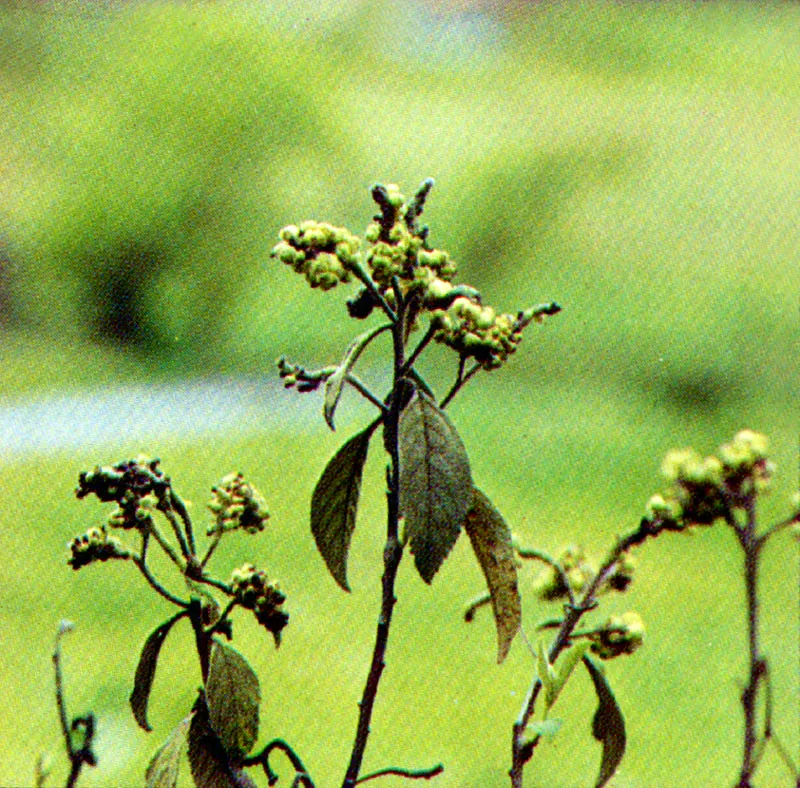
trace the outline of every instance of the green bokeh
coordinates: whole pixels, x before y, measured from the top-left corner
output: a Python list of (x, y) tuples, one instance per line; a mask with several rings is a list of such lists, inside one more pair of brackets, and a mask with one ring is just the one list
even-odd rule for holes
[[(434, 242), (452, 252), (464, 278), (504, 311), (555, 298), (566, 310), (542, 328), (532, 327), (510, 365), (469, 387), (452, 411), (469, 451), (476, 479), (525, 539), (552, 551), (573, 540), (599, 552), (639, 518), (646, 498), (659, 488), (658, 464), (668, 448), (690, 444), (707, 453), (745, 425), (768, 433), (781, 474), (764, 516), (783, 516), (796, 469), (797, 312), (799, 203), (800, 9), (789, 5), (512, 4), (502, 11), (378, 3), (14, 4), (0, 8), (0, 240), (8, 261), (0, 272), (3, 317), (0, 394), (11, 399), (190, 375), (266, 375), (279, 352), (313, 365), (332, 362), (357, 327), (344, 322), (341, 291), (320, 295), (267, 256), (281, 225), (311, 217), (362, 231), (374, 210), (367, 193), (374, 181), (396, 181), (409, 193), (427, 175), (437, 179), (425, 216)], [(49, 657), (56, 622), (66, 616), (79, 625), (65, 645), (70, 711), (94, 710), (100, 717), (100, 769), (86, 774), (84, 785), (137, 784), (149, 754), (183, 715), (200, 677), (185, 668), (192, 643), (177, 631), (156, 680), (150, 737), (137, 730), (126, 706), (137, 648), (165, 614), (128, 567), (92, 567), (75, 574), (64, 565), (67, 539), (100, 521), (99, 507), (71, 497), (77, 471), (145, 450), (159, 454), (201, 521), (208, 486), (231, 470), (243, 470), (266, 495), (274, 517), (271, 531), (220, 556), (220, 573), (252, 557), (283, 581), (292, 618), (279, 653), (256, 627), (237, 621), (237, 641), (264, 681), (263, 737), (283, 735), (297, 745), (320, 785), (336, 784), (346, 762), (377, 615), (382, 513), (382, 466), (374, 450), (351, 564), (352, 597), (339, 592), (315, 552), (306, 524), (309, 495), (327, 456), (356, 425), (351, 398), (343, 405), (339, 437), (318, 430), (267, 432), (255, 423), (253, 438), (138, 446), (124, 439), (103, 449), (7, 458), (0, 463), (2, 686), (0, 784), (26, 784), (40, 751), (61, 757)], [(732, 784), (740, 747), (739, 684), (745, 673), (740, 561), (731, 534), (715, 529), (641, 549), (641, 580), (616, 609), (638, 608), (649, 629), (644, 650), (608, 669), (629, 724), (629, 748), (616, 787)], [(483, 580), (462, 542), (428, 589), (402, 564), (396, 622), (365, 767), (446, 765), (442, 786), (505, 785), (510, 732), (533, 666), (521, 642), (505, 665), (494, 666), (494, 634), (488, 617), (467, 628), (460, 614)], [(767, 550), (762, 578), (765, 647), (774, 670), (777, 729), (797, 753), (796, 562), (787, 538)], [(573, 689), (558, 704), (566, 725), (534, 761), (530, 785), (589, 785), (600, 757), (587, 735), (592, 702)], [(773, 752), (759, 777), (764, 786), (787, 784)], [(426, 371), (443, 386), (448, 355), (436, 348)], [(541, 612), (529, 598), (524, 613), (530, 629)]]

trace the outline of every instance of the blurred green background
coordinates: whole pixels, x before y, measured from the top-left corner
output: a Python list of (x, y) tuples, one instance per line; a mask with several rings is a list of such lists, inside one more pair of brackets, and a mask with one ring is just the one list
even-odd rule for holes
[[(0, 785), (30, 785), (37, 755), (52, 754), (55, 785), (66, 774), (50, 675), (52, 638), (61, 617), (79, 625), (65, 645), (69, 712), (99, 714), (98, 765), (81, 779), (85, 786), (137, 785), (150, 755), (191, 704), (197, 684), (188, 632), (174, 632), (156, 677), (149, 736), (137, 729), (126, 705), (139, 646), (168, 612), (128, 566), (93, 566), (75, 575), (65, 564), (67, 540), (103, 519), (101, 507), (72, 497), (78, 471), (144, 451), (159, 455), (201, 523), (209, 486), (230, 470), (242, 470), (267, 496), (274, 517), (267, 535), (235, 541), (214, 560), (219, 575), (250, 559), (282, 580), (292, 618), (280, 651), (246, 619), (236, 622), (237, 644), (257, 668), (264, 687), (262, 741), (281, 735), (295, 744), (320, 786), (337, 784), (347, 761), (378, 608), (382, 523), (382, 458), (372, 452), (351, 563), (351, 597), (337, 590), (307, 534), (308, 500), (326, 458), (369, 414), (349, 396), (335, 436), (309, 415), (321, 402), (277, 389), (272, 362), (282, 352), (313, 367), (335, 361), (358, 326), (345, 319), (342, 291), (316, 293), (268, 256), (281, 225), (311, 217), (362, 231), (373, 212), (369, 186), (396, 181), (409, 193), (428, 175), (437, 179), (425, 215), (434, 245), (448, 249), (485, 301), (507, 311), (555, 298), (565, 312), (530, 332), (508, 367), (472, 383), (451, 409), (470, 453), (475, 478), (526, 542), (553, 551), (575, 540), (600, 553), (639, 519), (646, 499), (661, 486), (658, 468), (667, 449), (690, 444), (708, 453), (744, 426), (769, 434), (779, 475), (763, 510), (766, 523), (784, 515), (797, 480), (798, 301), (797, 228), (800, 224), (800, 7), (788, 4), (373, 2), (282, 3), (4, 3), (0, 8), (0, 503), (0, 638)], [(629, 749), (615, 787), (728, 786), (735, 778), (741, 745), (740, 687), (746, 665), (739, 554), (731, 534), (714, 528), (639, 550), (640, 577), (627, 597), (605, 600), (604, 613), (637, 608), (648, 626), (648, 641), (637, 655), (608, 664), (608, 674), (628, 719)], [(464, 605), (484, 584), (468, 548), (461, 542), (429, 589), (403, 562), (397, 616), (364, 769), (446, 764), (437, 786), (506, 785), (511, 725), (531, 678), (532, 660), (520, 641), (502, 667), (494, 664), (494, 631), (487, 615), (468, 628), (461, 619)], [(773, 672), (776, 728), (792, 753), (798, 753), (797, 551), (787, 536), (767, 549), (762, 576), (764, 645)], [(600, 750), (588, 735), (593, 704), (583, 676), (558, 703), (565, 726), (536, 756), (526, 785), (570, 788), (592, 784)], [(181, 411), (186, 381), (243, 386), (252, 399), (231, 399), (225, 424), (154, 435), (113, 396), (115, 391), (162, 391), (161, 410)], [(77, 435), (79, 422), (122, 420), (126, 427), (95, 442), (61, 441), (48, 418)], [(771, 749), (763, 761), (759, 786), (791, 784)], [(451, 358), (436, 348), (426, 369), (443, 386)], [(527, 596), (526, 628), (550, 612)]]

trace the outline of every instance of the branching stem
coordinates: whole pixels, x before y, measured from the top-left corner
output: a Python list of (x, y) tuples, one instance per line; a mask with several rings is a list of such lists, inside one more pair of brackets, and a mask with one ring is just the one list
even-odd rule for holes
[[(618, 562), (629, 549), (642, 543), (649, 537), (658, 535), (663, 529), (656, 523), (643, 518), (638, 528), (623, 538), (618, 540), (601, 567), (577, 603), (565, 605), (565, 614), (564, 619), (549, 649), (548, 662), (553, 665), (563, 650), (569, 646), (575, 630), (583, 615), (597, 605), (597, 596)], [(513, 726), (512, 745), (512, 765), (509, 772), (512, 788), (522, 788), (524, 766), (532, 757), (540, 736), (526, 742), (525, 731), (534, 713), (535, 705), (542, 688), (542, 682), (535, 672), (518, 717)]]
[(445, 770), (443, 764), (438, 764), (430, 769), (411, 770), (402, 768), (392, 767), (373, 772), (357, 780), (355, 784), (361, 784), (371, 780), (385, 776), (394, 775), (404, 777), (408, 779), (430, 779), (440, 774)]

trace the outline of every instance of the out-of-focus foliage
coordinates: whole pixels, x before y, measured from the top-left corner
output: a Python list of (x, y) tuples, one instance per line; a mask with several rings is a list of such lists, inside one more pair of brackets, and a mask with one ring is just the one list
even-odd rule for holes
[[(677, 407), (712, 408), (753, 392), (754, 360), (764, 374), (784, 362), (796, 306), (790, 282), (797, 271), (792, 233), (800, 222), (796, 110), (800, 103), (800, 64), (795, 45), (800, 13), (792, 6), (509, 5), (498, 7), (416, 3), (252, 4), (20, 4), (2, 9), (2, 194), (4, 315), (61, 337), (89, 334), (140, 351), (138, 355), (200, 371), (251, 371), (288, 344), (304, 342), (297, 316), (310, 304), (324, 316), (343, 308), (317, 293), (306, 294), (267, 261), (278, 226), (312, 217), (363, 231), (372, 211), (366, 187), (376, 180), (396, 180), (411, 190), (428, 174), (438, 178), (426, 218), (436, 244), (451, 250), (471, 282), (504, 308), (555, 297), (576, 317), (549, 355), (568, 377), (595, 377), (601, 385), (630, 385)], [(771, 375), (769, 386), (780, 397), (784, 386)]]

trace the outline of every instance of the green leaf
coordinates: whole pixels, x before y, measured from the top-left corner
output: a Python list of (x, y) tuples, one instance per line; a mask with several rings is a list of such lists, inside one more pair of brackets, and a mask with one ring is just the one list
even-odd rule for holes
[(335, 430), (334, 421), (335, 410), (338, 405), (346, 379), (365, 347), (378, 335), (392, 326), (385, 324), (362, 334), (355, 338), (349, 346), (341, 363), (333, 374), (326, 380), (324, 402), (324, 417), (331, 430)]
[(592, 644), (585, 640), (577, 643), (570, 648), (557, 662), (555, 668), (555, 676), (551, 686), (546, 694), (545, 702), (547, 710), (552, 708), (577, 664), (581, 661)]
[(192, 777), (197, 788), (256, 788), (255, 783), (234, 763), (210, 725), (208, 705), (202, 690), (193, 708), (194, 713), (190, 725), (188, 739), (188, 755)]
[(189, 728), (194, 714), (190, 714), (175, 728), (166, 740), (153, 756), (147, 768), (146, 775), (146, 788), (176, 788), (181, 759), (188, 740)]
[(187, 615), (186, 611), (181, 611), (154, 630), (147, 638), (141, 652), (134, 679), (134, 686), (129, 700), (135, 720), (141, 728), (148, 732), (152, 730), (147, 719), (148, 702), (153, 683), (157, 663), (162, 645), (173, 625), (180, 619)]
[(587, 656), (583, 656), (583, 661), (593, 682), (599, 703), (592, 722), (592, 733), (595, 739), (601, 742), (603, 746), (601, 765), (595, 788), (602, 788), (614, 774), (622, 759), (626, 748), (626, 736), (624, 718), (601, 667)]
[(249, 752), (257, 739), (259, 723), (260, 690), (257, 676), (245, 658), (235, 648), (215, 639), (212, 648), (206, 691), (210, 723), (226, 752), (234, 756), (242, 756)]
[(562, 720), (558, 719), (544, 719), (546, 720), (534, 721), (529, 723), (526, 730), (538, 736), (542, 736), (550, 738), (554, 736), (562, 726)]
[(401, 415), (398, 435), (400, 454), (400, 510), (405, 519), (405, 533), (415, 557), (415, 564), (423, 580), (429, 584), (454, 545), (473, 500), (472, 484), (468, 457), (463, 444), (454, 426), (446, 415), (428, 395), (417, 389)]
[(507, 655), (511, 644), (521, 625), (521, 602), (518, 587), (516, 566), (510, 531), (500, 512), (496, 509), (486, 495), (473, 487), (473, 502), (465, 521), (465, 529), (487, 582), (496, 624), (498, 643), (498, 663), (502, 662)]
[(334, 579), (346, 591), (350, 591), (347, 579), (347, 560), (352, 535), (355, 528), (363, 468), (366, 460), (370, 438), (376, 426), (372, 425), (345, 442), (328, 463), (315, 487), (311, 501), (311, 528), (317, 547)]
[(546, 698), (552, 693), (556, 678), (556, 674), (547, 654), (543, 641), (541, 639), (538, 643), (537, 656), (537, 674), (544, 687)]

